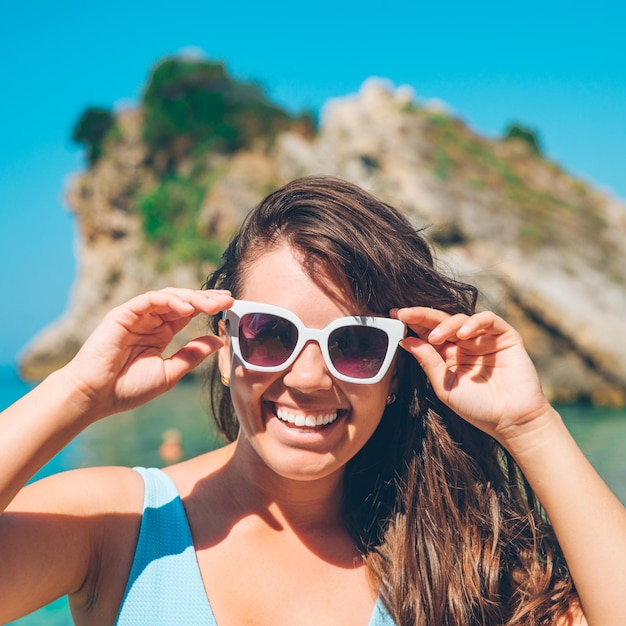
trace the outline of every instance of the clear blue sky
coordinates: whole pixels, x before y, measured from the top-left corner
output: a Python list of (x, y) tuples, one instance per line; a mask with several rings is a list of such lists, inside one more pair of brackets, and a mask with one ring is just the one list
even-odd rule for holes
[(83, 156), (70, 139), (73, 126), (83, 110), (90, 105), (109, 107), (137, 100), (152, 65), (160, 59), (190, 46), (203, 50), (208, 58), (223, 60), (236, 77), (260, 81), (272, 98), (291, 109), (318, 108), (329, 98), (354, 93), (368, 76), (377, 76), (413, 86), (418, 99), (442, 99), (475, 130), (490, 136), (499, 135), (509, 121), (520, 121), (538, 130), (548, 156), (575, 174), (626, 199), (626, 11), (622, 2), (571, 3), (562, 0), (509, 4), (500, 2), (344, 2), (324, 0), (309, 3), (205, 2), (151, 0), (94, 2), (36, 0), (6, 3), (0, 13), (0, 251), (2, 305), (0, 309), (0, 363), (10, 363), (35, 332), (60, 315), (66, 306), (75, 273), (73, 221), (62, 199), (67, 177), (83, 167)]

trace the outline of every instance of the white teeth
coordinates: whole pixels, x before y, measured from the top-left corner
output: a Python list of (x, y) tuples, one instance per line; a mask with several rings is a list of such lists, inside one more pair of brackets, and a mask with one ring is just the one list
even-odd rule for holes
[(279, 408), (276, 412), (277, 417), (283, 421), (293, 424), (298, 427), (313, 427), (325, 425), (333, 422), (337, 417), (337, 411), (335, 411), (323, 414), (306, 414), (298, 412), (294, 413), (284, 408)]

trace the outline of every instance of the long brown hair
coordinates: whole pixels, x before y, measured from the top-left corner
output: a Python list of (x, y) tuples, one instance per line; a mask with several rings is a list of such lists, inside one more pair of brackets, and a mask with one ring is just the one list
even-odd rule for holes
[[(396, 401), (385, 409), (380, 425), (361, 451), (347, 465), (345, 474), (344, 517), (390, 613), (399, 625), (528, 625), (553, 624), (576, 600), (575, 590), (554, 534), (529, 486), (512, 458), (496, 441), (459, 417), (438, 400), (416, 360), (400, 349), (397, 360), (398, 391)], [(274, 246), (287, 242), (302, 255), (304, 270), (323, 287), (321, 275), (329, 276), (359, 310), (385, 315), (394, 307), (422, 305), (453, 313), (473, 313), (478, 298), (475, 287), (458, 282), (437, 270), (430, 245), (400, 212), (350, 183), (329, 177), (306, 177), (292, 182), (267, 197), (249, 215), (223, 255), (220, 267), (208, 278), (205, 287), (230, 289), (236, 298), (240, 293), (242, 278), (248, 266)], [(219, 428), (229, 442), (237, 437), (238, 425), (227, 389), (220, 384), (216, 367), (211, 375), (213, 413)]]

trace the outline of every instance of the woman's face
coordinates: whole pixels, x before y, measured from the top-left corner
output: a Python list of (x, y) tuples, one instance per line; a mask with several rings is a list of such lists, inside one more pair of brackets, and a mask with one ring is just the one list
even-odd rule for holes
[[(260, 462), (281, 477), (299, 480), (314, 480), (342, 471), (347, 461), (357, 453), (376, 429), (383, 413), (388, 395), (394, 390), (395, 380), (392, 366), (380, 382), (371, 385), (343, 382), (334, 378), (327, 369), (318, 344), (312, 341), (307, 343), (292, 365), (284, 371), (271, 373), (246, 370), (233, 356), (228, 344), (220, 351), (220, 370), (231, 377), (231, 396), (240, 424), (238, 451), (244, 451), (253, 463)], [(285, 244), (270, 251), (246, 269), (240, 299), (279, 306), (295, 313), (307, 327), (321, 329), (337, 318), (364, 312), (355, 310), (344, 298), (331, 298), (307, 276), (292, 248)], [(320, 426), (297, 425), (308, 418), (322, 416), (333, 419), (330, 423)], [(328, 277), (329, 290), (338, 291)]]

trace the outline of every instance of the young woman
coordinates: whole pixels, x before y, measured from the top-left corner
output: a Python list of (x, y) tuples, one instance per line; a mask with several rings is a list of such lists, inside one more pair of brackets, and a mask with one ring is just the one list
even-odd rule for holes
[[(77, 624), (367, 625), (626, 624), (626, 512), (581, 454), (555, 410), (547, 403), (518, 333), (492, 312), (475, 312), (476, 291), (437, 272), (427, 243), (398, 212), (353, 185), (332, 178), (299, 179), (270, 195), (250, 214), (203, 291), (168, 289), (139, 296), (109, 313), (72, 362), (49, 377), (1, 416), (0, 490), (4, 512), (0, 517), (0, 621), (10, 620), (67, 593)], [(212, 378), (214, 414), (229, 445), (163, 470), (92, 468), (60, 474), (21, 488), (39, 468), (88, 424), (156, 397), (212, 353), (218, 353)], [(170, 358), (161, 357), (172, 337), (198, 313), (213, 316), (215, 334), (195, 339)]]

